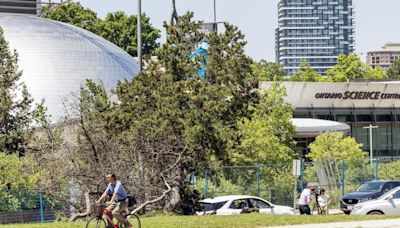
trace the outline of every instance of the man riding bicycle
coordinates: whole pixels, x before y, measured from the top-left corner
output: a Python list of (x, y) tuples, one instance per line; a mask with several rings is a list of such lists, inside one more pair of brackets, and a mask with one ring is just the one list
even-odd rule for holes
[[(108, 223), (112, 221), (113, 215), (120, 223), (124, 223), (127, 224), (127, 227), (133, 227), (129, 224), (128, 220), (124, 218), (120, 213), (126, 211), (128, 205), (126, 192), (121, 182), (122, 181), (117, 180), (115, 174), (106, 174), (106, 178), (109, 184), (104, 192), (101, 196), (96, 202), (96, 203), (100, 203), (107, 195), (111, 195), (110, 203), (109, 205), (105, 210), (105, 216), (107, 216), (110, 220), (107, 219)], [(109, 224), (107, 225), (111, 225), (113, 224)]]

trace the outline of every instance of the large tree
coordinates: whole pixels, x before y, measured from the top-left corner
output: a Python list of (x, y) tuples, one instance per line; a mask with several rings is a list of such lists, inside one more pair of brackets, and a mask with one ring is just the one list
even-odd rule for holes
[[(127, 15), (122, 12), (109, 13), (104, 20), (97, 17), (97, 14), (91, 9), (83, 7), (80, 3), (70, 2), (59, 7), (45, 14), (44, 17), (74, 25), (90, 31), (101, 36), (106, 39), (125, 50), (127, 52), (132, 56), (137, 56), (137, 17), (134, 15)], [(156, 42), (160, 35), (160, 31), (151, 25), (149, 17), (144, 14), (142, 16), (142, 31), (143, 53), (149, 54), (160, 45)]]
[[(100, 20), (99, 24), (98, 24), (96, 33), (120, 47), (133, 56), (137, 56), (137, 17), (133, 15), (127, 15), (123, 12), (119, 11), (120, 12), (111, 13), (107, 14), (104, 20)], [(153, 50), (160, 45), (155, 41), (160, 37), (160, 31), (156, 29), (151, 25), (149, 17), (144, 14), (142, 16), (142, 32), (143, 54), (149, 54)]]
[[(189, 195), (197, 195), (189, 192), (185, 180), (190, 172), (204, 173), (205, 168), (209, 169), (212, 176), (222, 163), (229, 163), (229, 152), (237, 146), (239, 136), (236, 131), (239, 119), (250, 115), (250, 105), (257, 101), (257, 94), (252, 91), (257, 82), (251, 71), (251, 59), (244, 54), (244, 37), (235, 26), (228, 25), (222, 34), (213, 33), (207, 34), (201, 32), (201, 22), (192, 22), (192, 13), (179, 17), (179, 23), (173, 26), (165, 25), (167, 32), (167, 42), (155, 52), (158, 60), (150, 61), (148, 67), (132, 80), (121, 82), (116, 89), (119, 103), (111, 102), (101, 86), (90, 82), (81, 91), (77, 108), (80, 121), (80, 144), (77, 156), (76, 176), (80, 184), (89, 183), (92, 190), (100, 190), (104, 182), (95, 179), (96, 175), (118, 167), (115, 172), (124, 180), (135, 177), (127, 188), (135, 189), (140, 202), (165, 194), (167, 198), (159, 205), (172, 210), (182, 210), (181, 201)], [(209, 44), (206, 53), (194, 57), (193, 53), (199, 48), (200, 43), (205, 41)], [(201, 66), (205, 70), (204, 79), (199, 77), (198, 71)]]
[(366, 157), (368, 155), (362, 149), (362, 144), (357, 143), (355, 139), (351, 137), (344, 137), (344, 134), (341, 132), (328, 132), (320, 134), (318, 137), (317, 135), (315, 142), (309, 144), (310, 152), (307, 156), (314, 161), (323, 160), (321, 159), (333, 160), (337, 162), (343, 161), (350, 162), (357, 161)]
[(373, 69), (361, 61), (359, 57), (354, 53), (347, 55), (339, 55), (336, 65), (331, 69), (327, 71), (328, 77), (335, 82), (345, 82), (349, 80), (366, 79), (372, 80), (379, 79), (386, 79), (387, 77), (386, 73), (382, 69), (376, 68), (378, 69)]
[(0, 151), (10, 153), (17, 153), (24, 154), (28, 142), (32, 133), (31, 125), (37, 117), (37, 110), (33, 103), (33, 100), (27, 90), (27, 88), (21, 80), (22, 73), (18, 68), (18, 55), (16, 51), (10, 52), (8, 43), (3, 36), (3, 31), (0, 27)]
[(293, 149), (294, 143), (293, 138), (295, 129), (291, 121), (293, 109), (291, 105), (285, 102), (286, 91), (285, 87), (277, 83), (273, 83), (262, 97), (260, 103), (254, 107), (255, 111), (251, 117), (242, 119), (239, 123), (239, 131), (241, 136), (240, 145), (236, 151), (232, 155), (233, 164), (240, 165), (269, 164), (281, 164), (293, 159)]

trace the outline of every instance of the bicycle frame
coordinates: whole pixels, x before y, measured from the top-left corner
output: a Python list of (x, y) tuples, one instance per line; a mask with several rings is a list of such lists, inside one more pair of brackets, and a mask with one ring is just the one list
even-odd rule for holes
[[(91, 223), (93, 228), (93, 222), (98, 224), (94, 226), (99, 228), (99, 221), (101, 220), (104, 225), (107, 226), (108, 225), (113, 227), (114, 228), (126, 228), (125, 222), (121, 223), (119, 221), (116, 223), (114, 223), (112, 218), (111, 218), (107, 215), (110, 215), (106, 209), (104, 208), (97, 214), (89, 219), (86, 224), (86, 228), (87, 226), (88, 228)], [(136, 214), (132, 214), (127, 211), (123, 211), (119, 214), (129, 223), (129, 227), (141, 228), (141, 223), (140, 219)], [(130, 220), (129, 222), (128, 216), (132, 220), (133, 218), (133, 225)]]
[[(115, 228), (119, 228), (118, 221), (116, 225), (113, 221), (106, 213), (107, 210), (105, 209), (103, 212), (102, 216), (100, 217), (104, 218), (104, 216), (109, 224), (110, 224)], [(121, 212), (120, 215), (124, 217), (126, 220), (127, 218), (125, 214), (124, 216)], [(111, 211), (110, 213), (112, 213)]]

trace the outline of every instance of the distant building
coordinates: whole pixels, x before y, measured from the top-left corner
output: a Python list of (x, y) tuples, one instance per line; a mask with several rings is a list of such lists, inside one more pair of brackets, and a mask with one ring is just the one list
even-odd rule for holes
[(0, 1), (0, 13), (5, 13), (3, 12), (12, 13), (17, 13), (28, 14), (37, 15), (39, 7), (37, 7), (40, 3), (42, 1), (38, 0), (8, 0), (4, 1)]
[[(347, 124), (351, 128), (348, 134), (356, 139), (357, 142), (361, 144), (364, 151), (370, 151), (371, 144), (370, 139), (369, 129), (365, 128), (371, 124), (379, 128), (373, 129), (372, 136), (373, 158), (378, 158), (381, 160), (396, 160), (400, 159), (400, 81), (386, 81), (382, 82), (345, 82), (341, 83), (329, 82), (285, 82), (282, 84), (286, 87), (287, 95), (284, 100), (295, 107), (293, 117), (299, 121), (296, 125), (297, 129), (296, 139), (297, 143), (296, 149), (297, 153), (304, 156), (310, 152), (309, 144), (313, 141), (318, 132), (322, 132), (330, 128), (334, 131), (341, 129), (341, 125), (330, 124), (316, 123), (315, 120), (299, 120), (297, 118), (308, 118), (334, 121)], [(261, 82), (259, 88), (264, 91), (271, 86), (272, 82)]]
[(102, 83), (107, 91), (111, 91), (121, 81), (132, 78), (138, 73), (139, 69), (137, 62), (126, 52), (112, 43), (97, 35), (75, 26), (48, 19), (41, 18), (34, 15), (10, 13), (0, 13), (0, 26), (4, 31), (4, 36), (9, 45), (11, 50), (15, 49), (19, 55), (18, 67), (23, 73), (21, 80), (25, 83), (35, 102), (39, 102), (43, 99), (53, 122), (60, 122), (65, 115), (65, 99), (70, 99), (73, 94), (78, 94), (81, 86), (85, 83), (86, 79), (90, 79), (97, 83)]
[(388, 43), (383, 46), (381, 50), (368, 52), (367, 57), (367, 64), (373, 68), (380, 67), (386, 70), (389, 69), (390, 65), (392, 65), (397, 58), (400, 58), (400, 43)]
[(352, 0), (321, 0), (317, 1), (305, 0), (280, 0), (278, 7), (278, 21), (279, 25), (276, 31), (276, 58), (277, 62), (284, 66), (287, 75), (291, 75), (299, 69), (302, 60), (306, 59), (316, 71), (322, 74), (326, 74), (326, 71), (336, 65), (338, 54), (348, 54), (354, 52), (354, 24)]

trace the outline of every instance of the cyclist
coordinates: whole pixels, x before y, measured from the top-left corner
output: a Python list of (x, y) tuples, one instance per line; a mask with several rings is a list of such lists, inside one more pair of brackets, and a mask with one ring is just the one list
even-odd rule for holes
[[(107, 216), (110, 220), (107, 219), (108, 223), (112, 221), (113, 215), (120, 223), (128, 225), (126, 226), (128, 227), (132, 227), (132, 226), (120, 213), (126, 211), (128, 205), (126, 192), (121, 182), (122, 181), (117, 180), (116, 175), (112, 173), (106, 175), (106, 178), (109, 184), (104, 192), (101, 196), (96, 202), (96, 203), (100, 203), (107, 195), (111, 195), (110, 203), (109, 205), (105, 210), (105, 216)], [(113, 224), (108, 224), (111, 225)]]

